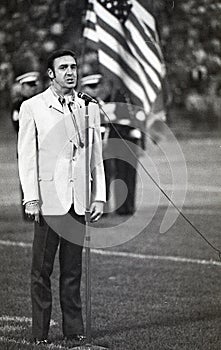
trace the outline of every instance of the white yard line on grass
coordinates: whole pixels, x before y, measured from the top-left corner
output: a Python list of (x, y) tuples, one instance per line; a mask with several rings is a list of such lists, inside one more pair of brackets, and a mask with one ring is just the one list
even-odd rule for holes
[[(0, 322), (8, 322), (23, 323), (27, 323), (25, 324), (30, 323), (31, 325), (32, 319), (27, 317), (22, 316), (24, 317), (12, 316), (4, 315), (0, 317)], [(53, 320), (50, 321), (50, 326), (53, 326), (58, 325), (56, 324), (58, 323)]]
[[(218, 266), (221, 267), (221, 262), (212, 260), (191, 259), (177, 256), (168, 256), (150, 255), (133, 253), (129, 252), (125, 252), (111, 251), (99, 249), (91, 249), (91, 252), (98, 255), (107, 256), (112, 256), (124, 258), (129, 258), (147, 260), (151, 260), (168, 261), (180, 263), (188, 263), (200, 265)], [(15, 242), (7, 240), (0, 240), (0, 245), (8, 246), (12, 246), (25, 248), (29, 248), (33, 245), (31, 243), (19, 242)]]
[(26, 248), (31, 248), (32, 246), (32, 244), (31, 243), (19, 242), (7, 240), (0, 240), (0, 245), (7, 246), (12, 246)]
[(167, 256), (149, 255), (132, 253), (124, 252), (118, 252), (102, 250), (94, 249), (93, 248), (92, 252), (99, 255), (108, 256), (112, 256), (130, 258), (148, 260), (156, 260), (169, 261), (181, 263), (189, 263), (203, 265), (221, 266), (221, 262), (216, 261), (212, 260), (208, 260), (194, 259), (171, 256)]
[[(30, 342), (25, 340), (25, 339), (18, 340), (11, 338), (3, 336), (0, 336), (0, 343), (4, 343), (17, 345), (22, 346), (20, 345), (33, 346), (33, 343)], [(56, 350), (56, 349), (60, 350), (64, 350), (68, 348), (60, 345), (57, 345), (53, 343), (50, 344), (45, 346), (49, 349)], [(21, 347), (20, 349), (22, 349)], [(7, 348), (8, 350), (8, 347)]]
[(26, 323), (31, 323), (31, 318), (25, 317), (11, 316), (5, 315), (0, 317), (0, 322), (4, 321), (5, 322), (11, 322)]
[[(27, 327), (27, 325), (31, 326), (32, 319), (27, 317), (25, 317), (11, 316), (5, 315), (0, 317), (0, 332), (3, 333), (12, 333), (12, 332), (17, 335), (21, 330), (25, 330)], [(0, 344), (3, 343), (18, 345), (20, 347), (23, 345), (32, 345), (34, 344), (24, 339), (18, 340), (11, 337), (13, 336), (0, 336)], [(64, 347), (52, 343), (46, 347), (50, 349), (65, 349)], [(50, 325), (53, 326), (57, 325), (57, 321), (51, 320)]]

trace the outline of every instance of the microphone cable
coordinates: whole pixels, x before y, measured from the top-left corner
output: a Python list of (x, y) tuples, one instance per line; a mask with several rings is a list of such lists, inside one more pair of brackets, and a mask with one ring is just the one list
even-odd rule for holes
[[(210, 246), (211, 249), (215, 251), (218, 255), (218, 256), (221, 261), (221, 250), (219, 249), (213, 244), (210, 241), (187, 217), (177, 206), (174, 202), (166, 193), (153, 177), (150, 173), (145, 167), (131, 148), (125, 141), (117, 129), (111, 121), (108, 115), (107, 114), (99, 104), (100, 109), (107, 118), (114, 130), (129, 150), (132, 155), (137, 158), (137, 160), (140, 165), (144, 171), (160, 191), (167, 199), (178, 212), (183, 218), (197, 233), (206, 244)], [(150, 135), (149, 137), (153, 143), (153, 140)]]

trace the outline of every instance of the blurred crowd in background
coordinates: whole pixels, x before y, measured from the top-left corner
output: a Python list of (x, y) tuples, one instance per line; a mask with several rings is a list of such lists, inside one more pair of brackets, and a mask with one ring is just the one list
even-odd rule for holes
[[(220, 0), (174, 0), (139, 0), (145, 7), (156, 15), (161, 42), (166, 64), (167, 76), (172, 96), (172, 108), (178, 108), (184, 111), (184, 117), (190, 118), (194, 128), (200, 123), (211, 129), (221, 126), (221, 6)], [(6, 109), (10, 108), (12, 102), (19, 93), (19, 85), (15, 83), (15, 78), (23, 73), (25, 69), (40, 72), (42, 85), (46, 85), (45, 66), (46, 58), (51, 51), (58, 48), (70, 48), (76, 51), (78, 56), (81, 57), (83, 49), (82, 28), (83, 30), (87, 0), (1, 0), (0, 9), (0, 107)], [(85, 52), (84, 74), (90, 74), (91, 66), (95, 60), (95, 53)]]

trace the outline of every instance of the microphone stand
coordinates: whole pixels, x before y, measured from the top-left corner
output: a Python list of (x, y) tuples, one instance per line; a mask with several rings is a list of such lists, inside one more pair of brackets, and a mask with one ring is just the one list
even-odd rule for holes
[(89, 227), (90, 221), (90, 190), (89, 192), (90, 186), (90, 167), (89, 144), (89, 105), (90, 101), (85, 99), (85, 178), (86, 184), (85, 195), (86, 199), (85, 220), (85, 259), (86, 287), (86, 341), (85, 345), (83, 345), (71, 348), (70, 350), (105, 350), (108, 349), (101, 346), (91, 344), (91, 251), (91, 247), (90, 225)]

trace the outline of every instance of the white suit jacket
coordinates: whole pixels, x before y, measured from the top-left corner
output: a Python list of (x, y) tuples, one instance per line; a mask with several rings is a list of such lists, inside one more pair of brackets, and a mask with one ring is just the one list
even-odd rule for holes
[[(74, 150), (76, 142), (76, 128), (70, 114), (65, 116), (62, 107), (50, 87), (42, 93), (39, 94), (24, 102), (21, 107), (19, 117), (18, 156), (19, 174), (24, 196), (24, 202), (35, 200), (39, 200), (41, 211), (43, 215), (63, 215), (67, 213), (73, 202), (75, 211), (79, 215), (84, 215), (85, 211), (85, 147), (79, 147)], [(102, 156), (102, 148), (100, 132), (100, 120), (99, 109), (96, 104), (89, 104), (89, 144), (90, 176), (92, 188), (91, 197), (91, 201), (105, 201), (105, 181)], [(75, 95), (76, 107), (74, 111), (75, 118), (79, 131), (82, 140), (85, 146), (85, 112), (84, 101)]]

